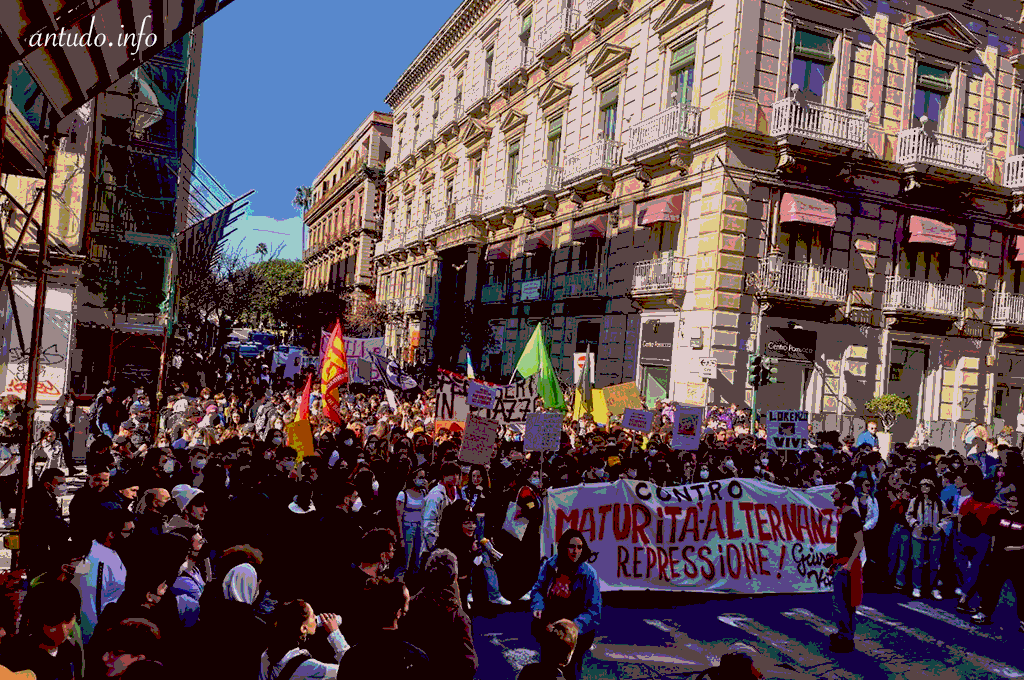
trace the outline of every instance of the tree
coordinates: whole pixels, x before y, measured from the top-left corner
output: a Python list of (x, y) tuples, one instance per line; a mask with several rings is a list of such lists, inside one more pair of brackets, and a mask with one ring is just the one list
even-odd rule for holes
[(368, 298), (365, 294), (359, 295), (350, 293), (345, 296), (345, 327), (346, 331), (357, 337), (371, 337), (383, 335), (385, 327), (391, 325), (397, 325), (401, 320), (402, 314), (372, 298)]
[(299, 212), (305, 212), (313, 205), (313, 189), (309, 186), (300, 186), (296, 188), (296, 193), (293, 199), (292, 204)]
[(257, 289), (243, 315), (254, 327), (263, 324), (272, 325), (281, 325), (290, 314), (282, 303), (289, 294), (299, 294), (302, 288), (303, 268), (301, 261), (273, 258), (250, 265), (251, 273), (256, 282)]
[(870, 413), (877, 415), (881, 423), (883, 431), (891, 433), (894, 426), (899, 417), (911, 417), (911, 404), (907, 398), (891, 394), (887, 394), (873, 398), (865, 404), (865, 409)]
[(256, 250), (256, 254), (262, 256), (266, 256), (268, 252), (267, 244), (263, 243), (258, 243)]

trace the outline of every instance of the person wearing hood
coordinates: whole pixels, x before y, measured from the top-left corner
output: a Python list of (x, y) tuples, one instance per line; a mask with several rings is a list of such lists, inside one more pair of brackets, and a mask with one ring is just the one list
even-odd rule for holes
[(168, 520), (166, 527), (167, 532), (182, 528), (191, 528), (198, 529), (204, 521), (206, 513), (206, 503), (205, 496), (200, 489), (186, 484), (179, 484), (171, 489), (171, 497), (180, 512)]
[(459, 575), (457, 558), (451, 551), (441, 548), (434, 551), (428, 558), (424, 566), (421, 589), (410, 599), (408, 615), (402, 620), (400, 630), (406, 640), (426, 653), (437, 676), (459, 680), (472, 680), (480, 665), (474, 644), (471, 622), (463, 607), (458, 584)]
[(260, 600), (261, 586), (255, 567), (248, 563), (243, 563), (232, 568), (224, 577), (221, 592), (222, 596), (204, 599), (197, 638), (200, 646), (206, 650), (200, 657), (204, 662), (203, 677), (213, 678), (227, 678), (237, 674), (241, 678), (251, 678), (258, 675), (261, 655), (265, 647), (265, 625), (256, 614), (255, 605)]
[(135, 475), (129, 472), (122, 472), (113, 476), (111, 480), (111, 488), (114, 492), (114, 499), (126, 510), (134, 514), (133, 509), (135, 505), (139, 490), (139, 484)]
[(543, 642), (548, 625), (562, 619), (572, 620), (579, 632), (577, 644), (571, 660), (563, 672), (567, 680), (576, 680), (581, 677), (583, 657), (593, 643), (601, 616), (602, 602), (597, 573), (588, 562), (593, 556), (582, 533), (571, 528), (559, 538), (557, 554), (542, 563), (538, 578), (530, 592), (530, 607), (532, 614), (531, 631), (539, 644)]

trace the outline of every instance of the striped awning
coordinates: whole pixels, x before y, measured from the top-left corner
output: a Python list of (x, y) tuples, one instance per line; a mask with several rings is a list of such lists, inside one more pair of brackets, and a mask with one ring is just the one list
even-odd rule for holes
[(574, 222), (571, 231), (571, 237), (573, 241), (577, 241), (589, 238), (604, 238), (606, 234), (608, 215), (604, 214), (587, 218)]
[(813, 224), (828, 227), (834, 227), (836, 222), (836, 210), (834, 204), (814, 197), (800, 194), (787, 193), (783, 196), (780, 208), (780, 223), (795, 222)]
[(910, 235), (908, 240), (910, 243), (929, 244), (950, 247), (955, 246), (957, 239), (957, 232), (955, 227), (940, 221), (920, 216), (910, 216), (909, 231)]
[(513, 241), (511, 240), (506, 240), (500, 242), (494, 243), (487, 246), (485, 256), (485, 260), (489, 261), (496, 260), (509, 260)]
[(659, 198), (638, 204), (637, 211), (637, 224), (643, 226), (649, 225), (660, 222), (680, 222), (682, 211), (683, 193)]
[(527, 237), (524, 246), (524, 253), (530, 253), (541, 249), (550, 250), (553, 239), (553, 234), (552, 230), (548, 229), (533, 234)]

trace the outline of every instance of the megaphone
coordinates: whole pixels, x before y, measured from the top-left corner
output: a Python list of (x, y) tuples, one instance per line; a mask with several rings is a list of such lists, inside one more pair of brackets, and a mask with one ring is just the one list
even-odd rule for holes
[(487, 550), (491, 555), (496, 563), (498, 561), (503, 557), (503, 554), (496, 550), (491, 543), (489, 539), (483, 537), (479, 542), (481, 546)]

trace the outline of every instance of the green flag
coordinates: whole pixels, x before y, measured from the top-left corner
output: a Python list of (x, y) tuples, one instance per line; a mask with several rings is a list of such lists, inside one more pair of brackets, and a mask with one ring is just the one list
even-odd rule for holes
[(516, 371), (525, 378), (540, 372), (540, 376), (538, 388), (546, 408), (565, 409), (564, 399), (553, 369), (547, 349), (545, 345), (540, 324), (538, 324), (531, 338), (527, 344), (516, 366)]

